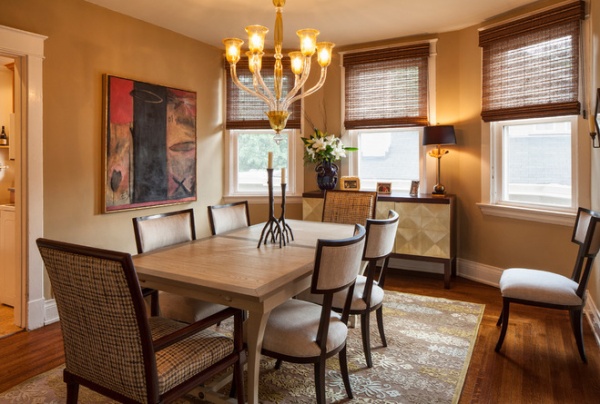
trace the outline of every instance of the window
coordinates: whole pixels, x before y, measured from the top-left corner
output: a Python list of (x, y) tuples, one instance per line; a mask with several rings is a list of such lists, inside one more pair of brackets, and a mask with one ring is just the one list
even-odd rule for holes
[(375, 190), (377, 182), (392, 182), (392, 191), (409, 192), (412, 181), (421, 179), (421, 157), (423, 148), (421, 144), (420, 128), (401, 128), (399, 129), (371, 130), (356, 130), (350, 131), (351, 143), (357, 145), (359, 151), (348, 154), (355, 169), (353, 172), (361, 179), (361, 188)]
[[(289, 142), (288, 139), (297, 139), (299, 136), (295, 130), (285, 130), (281, 132), (285, 139), (277, 145), (273, 140), (273, 130), (230, 130), (228, 134), (228, 165), (229, 169), (227, 196), (266, 196), (268, 191), (267, 182), (267, 156), (269, 151), (273, 151), (273, 188), (275, 194), (281, 194), (281, 168), (296, 167), (295, 153), (297, 148), (292, 145), (299, 142)], [(286, 173), (287, 184), (286, 193), (292, 195), (296, 194), (296, 170), (288, 169)]]
[[(287, 168), (287, 182), (286, 195), (294, 196), (298, 193), (297, 181), (302, 181), (302, 169), (301, 160), (296, 155), (301, 152), (298, 130), (301, 125), (301, 101), (295, 102), (292, 106), (285, 130), (281, 133), (285, 139), (278, 144), (273, 140), (274, 132), (271, 128), (265, 113), (268, 108), (262, 100), (238, 88), (231, 78), (228, 64), (225, 62), (226, 86), (226, 155), (225, 168), (226, 180), (225, 195), (233, 197), (266, 196), (268, 192), (267, 179), (267, 153), (272, 150), (274, 156), (273, 189), (276, 194), (281, 194), (281, 168)], [(239, 81), (252, 88), (252, 75), (248, 69), (247, 60), (240, 60), (236, 67)], [(272, 88), (274, 75), (267, 73), (273, 69), (274, 62), (273, 58), (264, 58), (262, 70), (265, 83)], [(294, 85), (294, 76), (290, 69), (284, 66), (283, 93), (287, 92)], [(297, 139), (289, 142), (288, 139)]]
[(361, 188), (375, 190), (377, 182), (391, 182), (393, 191), (403, 191), (408, 192), (412, 181), (421, 179), (424, 152), (420, 142), (422, 127), (428, 124), (429, 106), (428, 91), (434, 92), (430, 75), (433, 70), (433, 57), (429, 54), (436, 41), (404, 46), (348, 53), (343, 55), (343, 64), (345, 72), (344, 125), (350, 137), (351, 144), (359, 148), (358, 152), (349, 154), (349, 174), (361, 178)]
[(560, 209), (577, 209), (576, 178), (573, 155), (576, 149), (575, 134), (576, 120), (573, 118), (553, 118), (495, 122), (492, 126), (493, 147), (494, 151), (492, 170), (496, 175), (493, 182), (493, 201), (498, 204), (535, 207), (539, 206)]
[[(558, 223), (576, 210), (578, 202), (577, 135), (577, 118), (580, 113), (579, 88), (579, 73), (581, 20), (584, 14), (584, 2), (574, 1), (510, 22), (481, 30), (479, 38), (483, 58), (482, 71), (482, 120), (491, 124), (484, 124), (483, 134), (491, 137), (488, 145), (484, 137), (482, 155), (490, 148), (489, 186), (482, 186), (483, 192), (489, 191), (489, 198), (483, 197), (482, 209), (486, 213), (544, 221), (556, 216)], [(483, 161), (482, 170), (488, 169)]]

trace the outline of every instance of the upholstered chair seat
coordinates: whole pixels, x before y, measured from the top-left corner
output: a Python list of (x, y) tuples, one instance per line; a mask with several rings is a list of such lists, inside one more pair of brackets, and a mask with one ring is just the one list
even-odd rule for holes
[(502, 296), (507, 298), (528, 300), (543, 303), (574, 306), (581, 305), (583, 301), (581, 297), (577, 295), (578, 283), (565, 276), (558, 274), (541, 270), (520, 268), (513, 268), (504, 271), (499, 285), (502, 292)]
[[(271, 314), (272, 320), (268, 323), (263, 341), (263, 349), (280, 353), (280, 354), (300, 358), (307, 357), (309, 358), (319, 356), (321, 352), (319, 345), (315, 343), (314, 338), (317, 334), (322, 307), (309, 302), (294, 299), (274, 309)], [(326, 350), (331, 351), (345, 343), (348, 333), (347, 326), (342, 322), (341, 315), (333, 311), (330, 313), (329, 330), (327, 337)]]
[(186, 323), (193, 323), (216, 313), (227, 307), (219, 304), (211, 303), (196, 299), (167, 292), (159, 291), (160, 311), (160, 315), (175, 320)]
[[(208, 368), (221, 360), (234, 350), (233, 340), (211, 329), (206, 329), (180, 342), (161, 350), (156, 353), (156, 361), (158, 380), (159, 394), (163, 394), (189, 378), (200, 370)], [(181, 322), (162, 317), (150, 317), (148, 320), (153, 341), (183, 329), (188, 325)]]
[[(367, 305), (363, 298), (367, 281), (367, 277), (362, 275), (358, 275), (355, 285), (351, 309), (354, 310), (367, 310)], [(383, 302), (384, 292), (382, 288), (375, 284), (372, 286), (371, 297), (371, 305), (379, 305)], [(313, 303), (322, 304), (322, 296), (311, 294), (308, 289), (298, 295), (297, 298), (301, 300), (308, 301)], [(333, 299), (333, 307), (344, 307), (346, 295), (342, 293), (335, 293)]]

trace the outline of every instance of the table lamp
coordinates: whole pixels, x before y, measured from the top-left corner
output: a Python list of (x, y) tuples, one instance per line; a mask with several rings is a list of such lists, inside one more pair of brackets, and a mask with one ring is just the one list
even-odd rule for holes
[(434, 186), (432, 194), (435, 196), (445, 196), (445, 187), (441, 184), (440, 175), (440, 163), (441, 157), (449, 152), (447, 149), (441, 149), (439, 145), (452, 144), (456, 144), (456, 140), (454, 128), (452, 125), (438, 125), (436, 126), (427, 126), (424, 128), (423, 141), (423, 145), (430, 145), (435, 144), (438, 148), (431, 150), (428, 154), (432, 157), (437, 158), (437, 170), (436, 185)]

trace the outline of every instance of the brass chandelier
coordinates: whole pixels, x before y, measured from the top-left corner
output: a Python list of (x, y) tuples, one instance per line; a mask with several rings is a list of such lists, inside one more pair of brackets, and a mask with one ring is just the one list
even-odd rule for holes
[[(274, 34), (274, 85), (273, 91), (266, 85), (261, 74), (262, 58), (264, 54), (264, 40), (269, 28), (259, 25), (252, 25), (245, 28), (248, 35), (248, 49), (246, 53), (249, 69), (252, 74), (252, 89), (241, 83), (237, 76), (236, 65), (241, 57), (241, 48), (244, 41), (238, 38), (227, 38), (222, 41), (225, 46), (226, 58), (230, 66), (230, 72), (233, 82), (241, 89), (263, 100), (268, 106), (267, 114), (271, 128), (276, 132), (274, 139), (278, 144), (283, 138), (280, 133), (285, 128), (289, 114), (289, 108), (292, 103), (307, 96), (312, 94), (322, 87), (325, 81), (327, 68), (331, 62), (332, 50), (335, 45), (330, 42), (316, 42), (319, 31), (315, 29), (303, 29), (296, 31), (300, 41), (300, 50), (287, 53), (291, 60), (291, 69), (295, 76), (294, 86), (286, 95), (282, 94), (282, 83), (283, 77), (282, 56), (283, 31), (282, 10), (286, 0), (272, 0), (276, 10)], [(301, 91), (310, 74), (312, 56), (317, 52), (317, 60), (321, 68), (320, 78), (316, 85), (306, 91)]]

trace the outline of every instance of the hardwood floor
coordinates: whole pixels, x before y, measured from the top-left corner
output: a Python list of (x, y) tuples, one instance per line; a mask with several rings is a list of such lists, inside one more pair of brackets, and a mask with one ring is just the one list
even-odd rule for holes
[[(496, 323), (501, 309), (501, 298), (498, 289), (461, 278), (453, 279), (451, 290), (443, 289), (442, 275), (418, 274), (395, 270), (389, 270), (386, 288), (405, 292), (473, 302), (485, 304), (485, 311), (459, 403), (596, 403), (600, 394), (600, 349), (595, 340), (588, 322), (584, 321), (584, 335), (588, 364), (584, 364), (579, 356), (566, 312), (517, 305), (511, 306), (510, 324), (501, 354), (494, 353), (494, 349), (499, 333)], [(0, 340), (0, 393), (35, 375), (50, 369), (64, 362), (60, 329), (59, 324), (53, 324), (31, 332), (22, 332)]]

